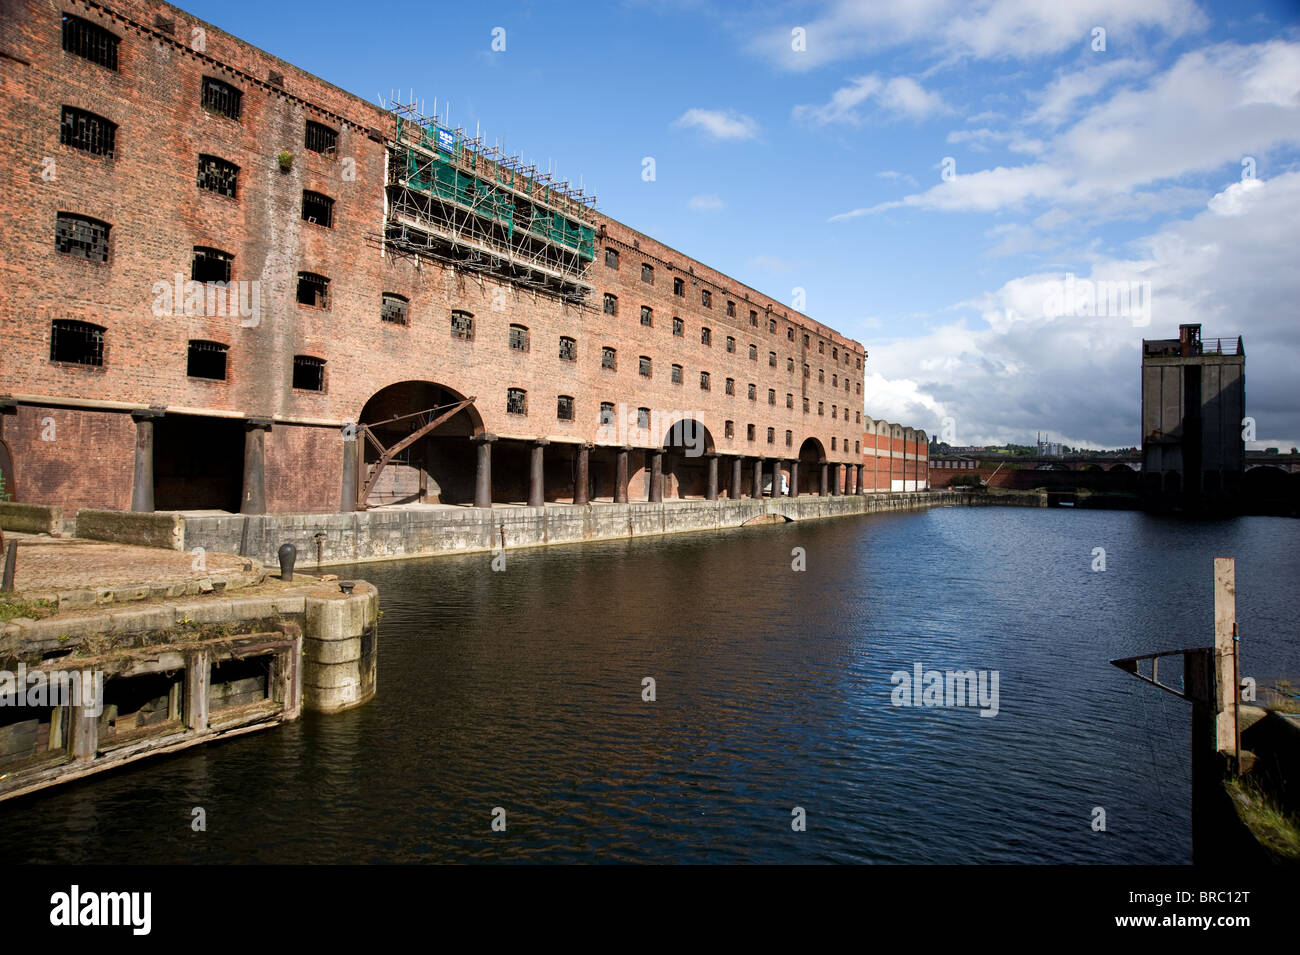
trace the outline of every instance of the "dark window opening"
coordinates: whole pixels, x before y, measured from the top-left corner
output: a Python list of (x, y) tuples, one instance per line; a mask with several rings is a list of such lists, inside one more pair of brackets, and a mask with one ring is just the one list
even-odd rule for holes
[(302, 219), (306, 221), (326, 227), (333, 228), (333, 213), (334, 199), (319, 193), (304, 190), (302, 194)]
[(703, 307), (712, 308), (712, 298), (711, 291), (707, 290), (701, 290), (701, 300)]
[(641, 280), (646, 283), (653, 284), (654, 278), (654, 267), (647, 263), (642, 263)]
[(610, 268), (617, 270), (619, 266), (619, 251), (608, 247), (605, 251), (605, 265)]
[(451, 337), (468, 342), (473, 340), (473, 315), (465, 311), (454, 310), (451, 314)]
[(307, 272), (298, 272), (297, 300), (299, 304), (321, 308), (328, 308), (328, 288), (330, 280), (323, 276)]
[(769, 389), (768, 395), (768, 399), (769, 405), (776, 405), (776, 393), (774, 389)]
[(567, 361), (576, 361), (576, 340), (570, 337), (565, 337), (561, 336), (559, 344), (559, 359)]
[(381, 321), (406, 326), (409, 320), (409, 300), (402, 296), (392, 293), (383, 293), (381, 303)]
[(709, 372), (705, 371), (701, 373), (700, 384), (701, 390), (710, 390), (710, 377)]
[(57, 213), (55, 243), (57, 251), (95, 262), (107, 262), (110, 225), (98, 220), (69, 213)]
[(310, 120), (306, 122), (304, 145), (306, 149), (320, 153), (331, 155), (336, 152), (338, 134), (336, 130), (322, 124)]
[(609, 426), (614, 424), (615, 407), (612, 402), (601, 402), (599, 414), (599, 423), (603, 426)]
[(103, 366), (104, 328), (93, 324), (70, 320), (56, 320), (52, 322), (50, 361), (96, 366)]
[(775, 319), (769, 319), (769, 333), (775, 333), (777, 329), (777, 324)]
[(678, 364), (673, 364), (671, 368), (671, 379), (673, 383), (681, 384), (683, 380), (683, 367)]
[(681, 337), (684, 336), (684, 321), (679, 317), (673, 317), (673, 335)]
[(647, 356), (640, 356), (639, 361), (639, 372), (641, 376), (647, 377), (651, 377), (652, 371), (652, 364), (651, 359)]
[(523, 351), (527, 352), (529, 349), (529, 336), (527, 327), (521, 325), (513, 324), (509, 328), (509, 347), (514, 350)]
[(730, 420), (726, 420), (724, 423), (724, 438), (734, 438), (734, 422)]
[(118, 70), (118, 53), (119, 37), (98, 24), (73, 16), (65, 14), (62, 20), (62, 47), (65, 51), (73, 53), (114, 71)]
[(225, 380), (227, 376), (227, 360), (228, 346), (216, 342), (197, 340), (192, 340), (188, 342), (187, 376), (215, 380)]
[(736, 313), (734, 301), (728, 300), (726, 304), (726, 313), (728, 317), (734, 317)]
[(616, 296), (610, 293), (605, 293), (604, 298), (604, 313), (611, 315), (617, 315), (617, 305), (618, 301)]
[(758, 350), (756, 345), (751, 344), (749, 347), (749, 358), (752, 360), (757, 360), (758, 354)]
[(673, 290), (674, 294), (680, 297), (685, 297), (685, 290), (684, 279), (677, 276), (674, 280), (674, 285)]
[(734, 337), (728, 336), (726, 339), (726, 351), (729, 353), (734, 353), (735, 351), (736, 342)]
[(193, 281), (204, 283), (228, 283), (231, 279), (233, 256), (221, 250), (204, 247), (194, 247), (192, 260), (191, 277)]
[(574, 420), (574, 400), (572, 396), (559, 395), (557, 401), (557, 419), (562, 420), (570, 421)]
[(522, 415), (526, 415), (526, 390), (518, 388), (509, 388), (507, 392), (507, 405), (506, 410), (508, 414)]
[(650, 425), (650, 408), (638, 408), (637, 413), (637, 423), (639, 429), (648, 429)]
[(775, 429), (770, 427), (767, 430), (767, 443), (773, 444), (775, 439)]
[(642, 326), (653, 326), (653, 311), (651, 307), (647, 306), (641, 306), (641, 317), (640, 321)]
[(747, 425), (747, 440), (752, 442), (755, 438), (755, 425), (751, 423)]
[(93, 154), (113, 158), (117, 125), (105, 118), (89, 112), (65, 105), (61, 108), (60, 143)]
[(201, 103), (204, 109), (237, 121), (240, 117), (242, 94), (240, 90), (228, 83), (213, 77), (204, 77), (202, 83)]
[(607, 346), (602, 348), (602, 368), (612, 370), (616, 369), (616, 349)]
[(711, 330), (707, 327), (703, 327), (701, 330), (701, 343), (707, 345), (711, 345)]
[(791, 430), (786, 430), (785, 435), (785, 443), (787, 447), (792, 447), (792, 442), (793, 434)]
[(208, 155), (200, 155), (198, 161), (198, 170), (197, 187), (232, 198), (236, 198), (239, 167), (222, 159)]
[(325, 361), (317, 357), (302, 355), (295, 355), (293, 361), (293, 370), (292, 387), (297, 390), (324, 391), (324, 369)]
[(756, 386), (753, 382), (748, 385), (747, 391), (749, 400), (756, 400)]
[(733, 378), (726, 378), (724, 388), (725, 395), (734, 395), (735, 381)]

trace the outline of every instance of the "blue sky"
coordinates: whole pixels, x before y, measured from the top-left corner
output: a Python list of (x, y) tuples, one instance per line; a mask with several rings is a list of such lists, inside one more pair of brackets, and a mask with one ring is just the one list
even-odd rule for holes
[[(1296, 2), (1198, 3), (1187, 0), (1078, 0), (1069, 4), (936, 0), (766, 3), (650, 2), (424, 5), (191, 0), (185, 10), (373, 102), (397, 88), (450, 112), (451, 123), (475, 129), (596, 192), (601, 210), (787, 303), (803, 288), (808, 314), (863, 342), (870, 351), (866, 412), (952, 436), (958, 443), (1029, 442), (1040, 429), (1069, 444), (1111, 447), (1138, 443), (1139, 340), (1175, 336), (1179, 322), (1202, 321), (1207, 336), (1245, 336), (1248, 411), (1256, 420), (1257, 446), (1300, 444), (1295, 366), (1300, 350), (1300, 19)], [(1058, 306), (1070, 275), (1080, 280), (1122, 282), (1135, 296), (1122, 314), (1099, 315), (1083, 298)], [(504, 29), (504, 50), (492, 50), (494, 28)], [(642, 177), (644, 158), (654, 158), (655, 179)]]

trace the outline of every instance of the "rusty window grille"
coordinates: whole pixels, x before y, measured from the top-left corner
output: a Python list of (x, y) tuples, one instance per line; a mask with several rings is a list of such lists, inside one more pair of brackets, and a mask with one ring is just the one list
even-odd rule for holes
[(751, 344), (749, 347), (749, 356), (750, 360), (757, 360), (758, 354), (758, 350), (756, 345)]
[(747, 395), (749, 400), (756, 400), (756, 385), (753, 383), (749, 383), (747, 387)]
[(769, 366), (775, 368), (777, 365), (777, 356), (775, 352), (769, 352)]
[(734, 337), (728, 336), (726, 340), (726, 351), (729, 353), (734, 353), (736, 342)]
[(651, 307), (642, 305), (641, 308), (640, 324), (644, 326), (653, 326), (653, 311)]
[(679, 317), (674, 317), (672, 326), (673, 328), (673, 335), (675, 336), (684, 337), (684, 321)]
[(526, 395), (526, 390), (519, 388), (509, 388), (507, 391), (507, 401), (506, 410), (508, 414), (523, 415), (527, 414)]
[(734, 395), (735, 386), (735, 382), (734, 378), (726, 378), (725, 382), (724, 391), (726, 395)]
[(619, 267), (619, 253), (616, 249), (610, 248), (605, 249), (605, 265), (610, 268), (617, 270)]
[(474, 336), (473, 315), (467, 311), (453, 310), (451, 314), (451, 337), (464, 341), (472, 341)]
[(383, 293), (381, 301), (381, 321), (404, 326), (409, 323), (409, 300), (403, 296), (393, 293)]
[(683, 383), (683, 367), (679, 364), (673, 364), (671, 367), (671, 379), (672, 383), (679, 384)]
[(198, 159), (198, 169), (197, 184), (199, 188), (232, 198), (236, 198), (239, 167), (217, 157), (201, 154)]
[(600, 402), (599, 423), (603, 426), (610, 426), (614, 424), (615, 407), (613, 402)]
[(96, 155), (112, 158), (114, 154), (115, 138), (117, 125), (102, 116), (65, 105), (62, 109), (60, 131), (60, 143)]
[(304, 146), (308, 150), (332, 156), (336, 151), (338, 134), (336, 130), (314, 121), (308, 120), (305, 126)]
[(298, 272), (297, 301), (300, 304), (324, 309), (328, 307), (328, 288), (330, 280), (326, 277), (308, 272)]
[(789, 409), (793, 409), (794, 405), (793, 398), (794, 397), (792, 393), (787, 393), (787, 397), (786, 406)]
[(51, 328), (50, 361), (95, 366), (103, 366), (104, 328), (93, 324), (72, 320), (53, 320)]
[(75, 16), (64, 14), (62, 20), (62, 47), (65, 51), (75, 54), (114, 71), (118, 70), (118, 54), (119, 38), (102, 26)]
[(641, 271), (641, 280), (648, 284), (653, 284), (654, 278), (654, 270), (653, 266), (647, 263), (643, 263)]
[(317, 357), (305, 355), (295, 355), (293, 361), (293, 368), (292, 387), (297, 390), (318, 391), (324, 391), (324, 372), (325, 360)]
[(638, 428), (644, 430), (650, 427), (651, 416), (649, 408), (642, 407), (637, 409), (637, 424)]
[(528, 352), (529, 350), (529, 332), (526, 326), (515, 324), (509, 325), (509, 347), (513, 350)]
[(574, 420), (574, 400), (572, 396), (559, 395), (557, 399), (557, 418), (560, 420), (570, 421)]
[(712, 308), (712, 295), (710, 290), (704, 289), (701, 292), (701, 302), (704, 307), (708, 308)]
[(616, 349), (608, 346), (602, 347), (602, 368), (612, 370), (616, 370)]
[(728, 317), (735, 317), (736, 311), (734, 301), (728, 300), (726, 304), (726, 313)]
[(231, 280), (233, 255), (214, 248), (195, 246), (193, 250), (191, 270), (191, 280), (202, 283), (227, 283)]
[(562, 336), (559, 340), (559, 359), (567, 361), (576, 361), (576, 341), (574, 338)]
[(768, 401), (769, 405), (776, 405), (776, 393), (774, 389), (769, 389), (768, 396)]
[(750, 310), (749, 315), (749, 323), (751, 327), (758, 327), (758, 314), (756, 310)]
[(108, 261), (110, 225), (102, 221), (70, 213), (59, 212), (56, 219), (55, 244), (57, 251), (90, 261), (103, 263)]
[(747, 440), (751, 442), (755, 440), (756, 426), (752, 423), (747, 425)]
[(304, 190), (302, 194), (302, 203), (301, 216), (303, 220), (329, 228), (333, 228), (333, 214), (334, 200), (328, 196), (312, 191)]
[(726, 420), (724, 423), (724, 438), (734, 438), (734, 421)]
[(652, 373), (652, 362), (650, 357), (646, 356), (639, 356), (639, 374), (644, 377), (651, 377)]
[(700, 384), (701, 390), (710, 390), (710, 374), (706, 371), (702, 371), (700, 377)]
[(685, 286), (684, 279), (680, 277), (675, 277), (673, 291), (675, 296), (685, 297)]
[(711, 330), (707, 327), (702, 327), (701, 332), (701, 343), (707, 345), (711, 345)]
[(604, 313), (611, 315), (617, 315), (618, 297), (611, 293), (604, 293)]
[(225, 380), (227, 376), (227, 360), (228, 346), (217, 342), (191, 339), (188, 343), (187, 376), (215, 380)]
[(237, 121), (240, 119), (242, 95), (241, 91), (232, 85), (218, 78), (205, 76), (202, 82), (201, 103), (204, 109)]
[(775, 429), (770, 426), (767, 430), (767, 443), (771, 444), (775, 444)]

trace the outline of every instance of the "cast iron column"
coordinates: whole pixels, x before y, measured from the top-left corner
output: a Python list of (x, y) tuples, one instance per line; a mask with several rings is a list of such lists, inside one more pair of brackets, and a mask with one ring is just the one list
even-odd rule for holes
[(798, 483), (799, 477), (799, 472), (798, 467), (799, 463), (798, 459), (792, 459), (790, 466), (790, 497), (797, 497), (799, 493)]
[(575, 505), (585, 505), (589, 503), (589, 453), (591, 445), (583, 442), (577, 449), (574, 502)]
[(753, 497), (761, 499), (763, 495), (763, 487), (762, 489), (764, 467), (763, 458), (759, 457), (755, 459), (753, 467)]
[(631, 449), (630, 446), (623, 446), (617, 449), (616, 462), (616, 470), (614, 496), (614, 503), (626, 504), (628, 500), (628, 456)]
[(650, 453), (651, 461), (650, 502), (662, 502), (663, 484), (662, 463), (663, 451), (653, 449)]
[(730, 498), (735, 499), (739, 499), (742, 495), (742, 483), (743, 479), (742, 464), (742, 457), (738, 455), (734, 457), (732, 464), (732, 481), (729, 493)]
[(497, 440), (497, 435), (488, 433), (475, 436), (472, 440), (478, 444), (476, 468), (475, 497), (474, 507), (488, 508), (492, 507), (491, 443)]
[(358, 484), (359, 473), (357, 456), (359, 444), (357, 430), (358, 426), (347, 422), (341, 431), (343, 442), (343, 465), (341, 487), (340, 511), (349, 512), (357, 510)]
[(544, 449), (550, 442), (546, 439), (537, 439), (532, 443), (531, 452), (528, 505), (532, 507), (539, 507), (544, 506)]
[(823, 461), (820, 468), (820, 473), (819, 496), (824, 497), (828, 495), (829, 478), (828, 474), (829, 464)]
[(709, 453), (707, 456), (707, 478), (706, 499), (712, 501), (716, 501), (718, 497), (718, 457), (716, 453)]
[(246, 419), (245, 446), (241, 514), (261, 515), (266, 513), (265, 473), (265, 437), (272, 425), (271, 419), (250, 417)]
[(162, 416), (162, 412), (151, 409), (132, 412), (132, 417), (136, 424), (136, 442), (131, 510), (135, 512), (151, 512), (155, 509), (154, 496), (154, 420)]

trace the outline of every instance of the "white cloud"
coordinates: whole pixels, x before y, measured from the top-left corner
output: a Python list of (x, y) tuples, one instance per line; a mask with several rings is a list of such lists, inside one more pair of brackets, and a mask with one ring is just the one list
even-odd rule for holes
[(956, 178), (896, 201), (856, 209), (831, 217), (837, 221), (904, 207), (942, 211), (995, 211), (1040, 201), (1092, 210), (1093, 218), (1130, 214), (1144, 206), (1170, 209), (1186, 199), (1169, 183), (1191, 174), (1212, 172), (1247, 155), (1259, 156), (1276, 148), (1300, 144), (1300, 44), (1275, 41), (1247, 46), (1225, 44), (1185, 54), (1140, 90), (1122, 90), (1093, 107), (1044, 146), (1038, 163), (966, 172), (959, 162)]
[(807, 120), (820, 124), (842, 123), (857, 124), (864, 118), (858, 108), (873, 100), (883, 109), (889, 112), (915, 119), (921, 119), (934, 114), (948, 111), (940, 95), (925, 90), (919, 83), (908, 77), (895, 77), (885, 81), (873, 74), (852, 78), (847, 85), (836, 90), (827, 103), (819, 106), (801, 105), (793, 107), (792, 116), (797, 120)]
[(690, 209), (708, 212), (719, 211), (724, 208), (724, 203), (722, 199), (715, 195), (709, 194), (701, 194), (692, 197), (688, 200), (687, 205)]
[(1113, 83), (1124, 78), (1135, 78), (1151, 71), (1151, 64), (1128, 59), (1104, 61), (1071, 73), (1059, 74), (1036, 99), (1039, 105), (1029, 120), (1053, 126), (1057, 126), (1072, 116), (1079, 102), (1094, 96)]
[(833, 0), (822, 13), (801, 24), (806, 30), (806, 50), (793, 51), (789, 23), (775, 25), (752, 43), (754, 52), (785, 69), (805, 71), (848, 58), (859, 57), (896, 46), (915, 46), (941, 58), (961, 58), (1025, 60), (1060, 53), (1071, 48), (1087, 51), (1094, 26), (1104, 25), (1113, 41), (1149, 29), (1168, 37), (1178, 37), (1203, 28), (1208, 22), (1193, 0), (1149, 0), (1143, 4), (1128, 0), (1073, 0), (1069, 3), (1033, 2), (1029, 0), (984, 0), (978, 3), (961, 0)]
[(731, 110), (710, 110), (698, 108), (692, 108), (685, 111), (673, 124), (679, 128), (695, 128), (718, 140), (741, 140), (754, 138), (758, 131), (758, 123), (752, 118)]
[(935, 431), (945, 415), (956, 419), (959, 444), (1022, 440), (1040, 428), (1064, 435), (1068, 444), (1113, 447), (1139, 444), (1140, 340), (1173, 336), (1180, 323), (1202, 323), (1205, 338), (1243, 336), (1247, 355), (1247, 412), (1257, 420), (1261, 441), (1286, 447), (1300, 443), (1300, 408), (1296, 408), (1293, 367), (1300, 339), (1294, 304), (1300, 297), (1300, 273), (1292, 262), (1300, 236), (1300, 171), (1269, 179), (1231, 183), (1191, 218), (1174, 221), (1136, 243), (1139, 258), (1097, 258), (1085, 279), (1151, 282), (1150, 324), (1135, 325), (1132, 317), (1095, 315), (1046, 316), (1043, 307), (1066, 279), (1062, 273), (1039, 273), (1016, 278), (963, 304), (977, 312), (979, 319), (951, 322), (915, 338), (870, 344), (872, 375), (867, 392), (867, 413)]

